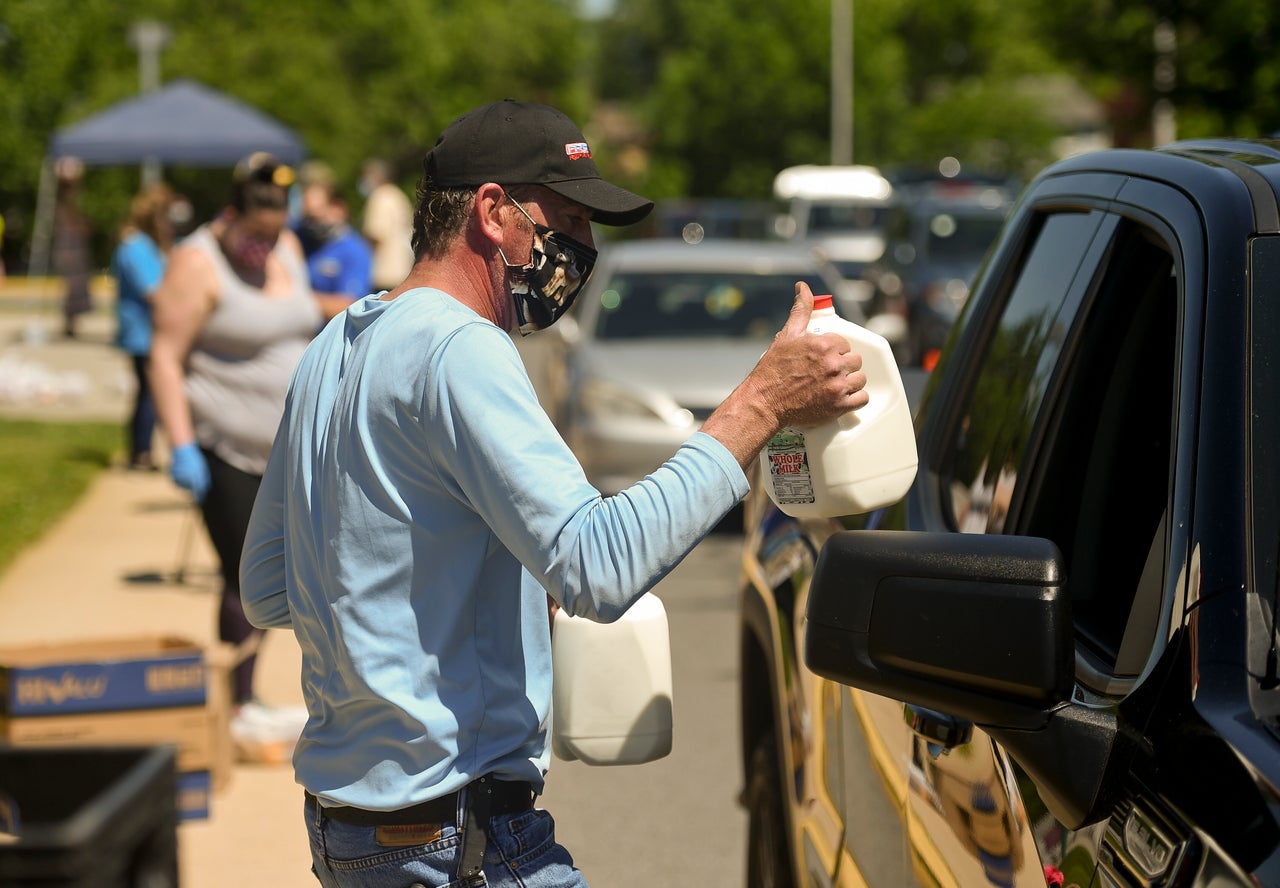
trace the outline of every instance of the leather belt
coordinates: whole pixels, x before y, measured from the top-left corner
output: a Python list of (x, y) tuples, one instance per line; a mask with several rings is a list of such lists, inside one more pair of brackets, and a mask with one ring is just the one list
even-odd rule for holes
[[(456, 823), (460, 791), (456, 791), (409, 807), (386, 811), (378, 811), (349, 806), (332, 806), (324, 804), (307, 790), (305, 796), (307, 800), (317, 805), (326, 817), (344, 823), (364, 826), (403, 825), (429, 823)], [(494, 779), (490, 774), (475, 782), (489, 787), (488, 816), (532, 810), (534, 795), (531, 784), (526, 781), (506, 781)]]

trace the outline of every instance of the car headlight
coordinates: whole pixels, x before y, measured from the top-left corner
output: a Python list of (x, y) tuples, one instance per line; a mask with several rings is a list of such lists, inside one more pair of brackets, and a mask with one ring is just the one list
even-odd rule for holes
[(691, 428), (696, 422), (691, 411), (682, 407), (669, 398), (655, 393), (643, 393), (611, 381), (594, 379), (583, 383), (579, 392), (579, 405), (583, 414), (598, 420), (632, 420), (659, 421), (676, 428)]

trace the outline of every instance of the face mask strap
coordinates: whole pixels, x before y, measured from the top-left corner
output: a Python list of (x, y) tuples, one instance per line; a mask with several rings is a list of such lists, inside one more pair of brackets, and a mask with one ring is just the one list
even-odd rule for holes
[[(529, 261), (524, 265), (514, 265), (508, 261), (500, 247), (499, 252), (510, 273), (525, 286), (524, 293), (512, 288), (522, 335), (552, 326), (569, 309), (589, 277), (597, 255), (594, 249), (566, 235), (536, 222), (519, 203), (508, 195), (512, 202), (535, 228)], [(555, 283), (555, 290), (547, 292), (547, 286)], [(576, 277), (570, 278), (570, 270), (576, 272)]]

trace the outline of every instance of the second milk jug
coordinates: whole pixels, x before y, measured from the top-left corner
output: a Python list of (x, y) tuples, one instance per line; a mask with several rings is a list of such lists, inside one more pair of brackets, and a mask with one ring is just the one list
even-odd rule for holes
[(781, 511), (793, 517), (836, 517), (867, 512), (892, 504), (905, 495), (916, 475), (917, 455), (911, 411), (891, 345), (881, 336), (837, 316), (830, 295), (815, 296), (809, 333), (836, 333), (844, 337), (862, 358), (869, 404), (824, 426), (808, 429), (784, 428), (771, 439), (761, 453), (761, 478), (768, 494)]
[(647, 591), (614, 623), (599, 623), (558, 610), (555, 617), (552, 646), (553, 667), (552, 750), (558, 758), (593, 765), (621, 765), (646, 763), (666, 756), (672, 749), (672, 674), (667, 617), (661, 599)]

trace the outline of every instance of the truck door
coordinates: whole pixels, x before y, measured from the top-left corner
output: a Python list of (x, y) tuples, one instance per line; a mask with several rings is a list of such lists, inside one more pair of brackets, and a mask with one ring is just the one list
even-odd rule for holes
[[(986, 533), (1014, 532), (1018, 504), (1029, 495), (1021, 489), (1048, 438), (1037, 433), (1044, 416), (1053, 414), (1063, 393), (1055, 384), (1060, 362), (1068, 360), (1071, 332), (1096, 289), (1098, 269), (1105, 265), (1120, 220), (1106, 209), (1120, 184), (1111, 177), (1096, 177), (1105, 182), (1092, 200), (1076, 181), (1069, 202), (1051, 191), (1031, 196), (1018, 228), (1005, 236), (995, 279), (980, 281), (976, 304), (965, 317), (956, 356), (943, 365), (945, 395), (933, 393), (937, 421), (925, 424), (921, 460), (937, 470), (936, 513), (925, 510), (911, 518), (910, 528)], [(1096, 848), (1095, 830), (1080, 837), (1053, 830), (1042, 819), (1044, 807), (1032, 786), (984, 732), (945, 716), (907, 708), (917, 728), (909, 747), (908, 839), (917, 882), (947, 888), (1042, 888), (1047, 866), (1059, 868), (1066, 847), (1082, 841)], [(1092, 850), (1084, 856), (1081, 884), (1088, 884), (1094, 861)]]

